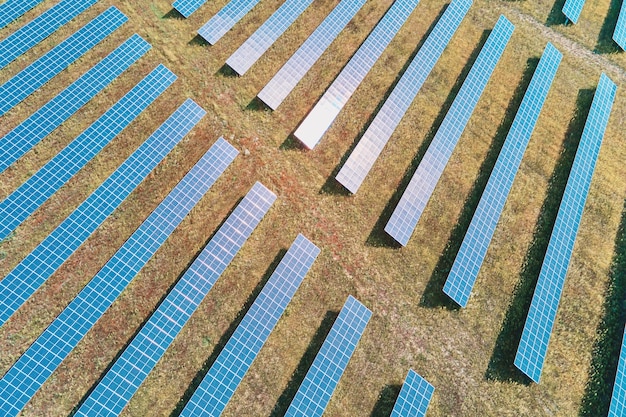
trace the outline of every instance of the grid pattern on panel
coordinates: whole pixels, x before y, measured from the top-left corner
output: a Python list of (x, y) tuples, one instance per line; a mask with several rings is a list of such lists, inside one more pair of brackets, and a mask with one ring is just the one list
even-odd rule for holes
[(371, 311), (350, 295), (314, 360), (286, 413), (284, 417), (321, 417), (342, 375), (371, 316)]
[(63, 0), (0, 42), (0, 69), (2, 69), (16, 58), (24, 53), (44, 39), (49, 36), (59, 28), (98, 1), (99, 0)]
[(322, 97), (295, 132), (294, 136), (310, 149), (316, 145), (376, 62), (409, 16), (418, 4), (419, 0), (396, 0), (366, 39)]
[(260, 0), (232, 0), (226, 5), (214, 16), (198, 30), (198, 34), (208, 42), (213, 45), (251, 10)]
[(176, 76), (163, 65), (160, 65), (147, 76), (96, 121), (62, 150), (51, 160), (4, 200), (0, 204), (0, 218), (4, 219), (0, 226), (0, 239), (3, 239), (91, 160), (94, 156), (126, 127), (168, 87), (174, 82)]
[(576, 24), (582, 11), (583, 7), (585, 3), (585, 0), (566, 0), (563, 6), (562, 11), (565, 16), (573, 23)]
[(233, 334), (181, 413), (181, 417), (220, 416), (264, 344), (319, 253), (319, 249), (302, 235), (298, 236)]
[(623, 417), (624, 410), (626, 410), (626, 332), (625, 330), (622, 343), (616, 376), (609, 410), (608, 417)]
[(163, 159), (173, 148), (197, 123), (206, 112), (191, 100), (187, 100), (106, 180), (41, 243), (0, 282), (0, 326), (4, 324), (10, 317), (85, 241)]
[(561, 53), (549, 43), (540, 61), (511, 127), (481, 198), (444, 286), (444, 292), (462, 307), (466, 306), (479, 271), (483, 262), (525, 151), (554, 78), (562, 57)]
[(424, 417), (434, 392), (434, 387), (418, 374), (411, 369), (408, 374), (403, 385), (393, 409), (390, 417)]
[(626, 2), (622, 2), (622, 3), (619, 15), (612, 38), (615, 42), (622, 50), (626, 50)]
[(378, 113), (335, 178), (352, 193), (356, 193), (358, 189), (369, 172), (399, 123), (449, 42), (472, 4), (472, 0), (453, 0), (448, 7), (404, 73)]
[(258, 30), (252, 35), (227, 59), (226, 63), (240, 75), (244, 74), (289, 27), (312, 2), (312, 0), (286, 0)]
[(210, 149), (130, 237), (86, 286), (59, 315), (7, 372), (0, 381), (0, 411), (4, 417), (15, 417), (41, 386), (110, 306), (189, 212), (214, 183), (229, 163), (219, 160)]
[(9, 0), (0, 6), (0, 29), (4, 28), (4, 27), (24, 14), (31, 9), (39, 4), (44, 0), (15, 0), (13, 1)]
[[(267, 212), (275, 199), (275, 195), (261, 185), (257, 183), (217, 232), (188, 270), (179, 281), (100, 382), (78, 411), (77, 416), (115, 416), (119, 415), (194, 312)], [(231, 159), (237, 155), (237, 151), (223, 139), (219, 139), (215, 146), (228, 154)]]
[(615, 96), (616, 86), (606, 75), (602, 73), (580, 141), (549, 242), (515, 359), (514, 364), (534, 381), (539, 382), (568, 267), (573, 250), (576, 237), (600, 148)]
[(65, 121), (141, 57), (150, 49), (150, 45), (138, 35), (134, 35), (100, 62), (6, 135), (0, 139), (0, 174), (2, 172)]
[(59, 73), (105, 38), (123, 24), (128, 18), (113, 6), (93, 20), (9, 80), (0, 87), (0, 115), (4, 114)]
[(366, 0), (341, 0), (339, 3), (294, 54), (260, 92), (257, 97), (275, 111), (278, 107), (328, 47), (364, 4)]
[(437, 132), (403, 194), (398, 204), (385, 227), (385, 231), (397, 241), (403, 245), (407, 244), (460, 138), (481, 96), (492, 73), (502, 54), (513, 31), (514, 27), (505, 17), (501, 16), (490, 36), (469, 73)]
[(186, 18), (187, 18), (194, 12), (204, 4), (207, 0), (177, 0), (171, 5)]

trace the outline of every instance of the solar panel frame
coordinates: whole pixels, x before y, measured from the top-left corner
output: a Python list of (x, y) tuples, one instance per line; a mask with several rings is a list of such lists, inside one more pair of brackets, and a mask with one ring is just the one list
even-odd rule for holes
[(124, 129), (178, 78), (171, 71), (161, 64), (157, 67), (81, 134), (71, 142), (52, 159), (0, 203), (0, 217), (4, 219), (0, 225), (0, 240), (7, 236), (80, 170)]
[(0, 6), (0, 29), (2, 29), (12, 22), (17, 19), (30, 10), (42, 2), (44, 0), (17, 0), (13, 1), (9, 0)]
[(617, 89), (616, 85), (603, 73), (600, 78), (564, 192), (534, 293), (514, 362), (515, 366), (537, 383), (540, 379), (551, 334), (563, 289), (568, 268), (595, 167)]
[(365, 3), (365, 0), (341, 0), (323, 21), (258, 94), (257, 97), (275, 111), (315, 63)]
[(336, 176), (336, 180), (352, 193), (356, 193), (400, 122), (462, 21), (472, 4), (472, 0), (453, 0), (443, 14), (381, 108)]
[(174, 8), (186, 18), (187, 18), (194, 12), (202, 6), (207, 0), (176, 0), (172, 5)]
[(230, 163), (232, 157), (225, 161), (216, 156), (211, 148), (194, 166), (113, 256), (6, 373), (0, 380), (0, 410), (5, 417), (16, 417), (31, 398), (111, 305), (196, 204), (207, 192)]
[(213, 45), (249, 12), (252, 8), (258, 4), (259, 0), (232, 0), (227, 4), (223, 8), (198, 30), (198, 34), (210, 44)]
[(152, 47), (139, 36), (135, 34), (69, 86), (16, 127), (0, 139), (0, 174), (4, 171), (50, 133), (64, 122), (146, 53)]
[(113, 32), (129, 19), (115, 7), (111, 7), (102, 13), (48, 52), (0, 86), (0, 115), (3, 115), (53, 78)]
[(575, 24), (577, 23), (585, 3), (585, 0), (566, 0), (563, 6), (562, 10), (563, 14), (567, 17), (568, 20)]
[(623, 50), (626, 50), (626, 2), (622, 2), (619, 15), (612, 38), (617, 45)]
[(360, 339), (371, 316), (371, 311), (353, 297), (349, 296), (306, 375), (284, 417), (321, 417)]
[(407, 244), (424, 211), (471, 116), (512, 34), (514, 27), (505, 17), (501, 16), (464, 82), (411, 179), (385, 227), (385, 231), (403, 246)]
[(113, 212), (199, 121), (207, 113), (189, 98), (141, 145), (85, 200), (5, 277), (0, 282), (0, 327), (4, 324), (26, 301), (86, 240), (102, 223)]
[(623, 417), (624, 410), (626, 410), (626, 332), (625, 330), (622, 342), (619, 359), (616, 376), (613, 388), (608, 417)]
[(394, 406), (390, 417), (424, 417), (434, 392), (434, 388), (431, 384), (418, 374), (414, 370), (410, 369)]

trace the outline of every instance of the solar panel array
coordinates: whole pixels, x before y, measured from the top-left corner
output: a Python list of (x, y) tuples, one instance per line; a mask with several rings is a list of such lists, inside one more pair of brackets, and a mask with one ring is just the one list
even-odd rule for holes
[(163, 65), (159, 65), (130, 91), (89, 127), (25, 182), (0, 203), (0, 216), (3, 220), (0, 226), (0, 239), (3, 239), (81, 169), (105, 146), (127, 126), (167, 88), (174, 82), (177, 77)]
[(181, 417), (220, 416), (223, 411), (283, 313), (320, 251), (317, 247), (303, 236), (299, 235), (252, 305), (181, 413)]
[(356, 193), (397, 126), (401, 120), (452, 37), (472, 4), (472, 0), (453, 0), (448, 7), (400, 79), (380, 110), (335, 178), (352, 193)]
[(623, 417), (623, 414), (626, 409), (626, 331), (625, 331), (618, 364), (617, 372), (612, 394), (608, 417)]
[(418, 374), (411, 369), (408, 374), (403, 385), (390, 417), (424, 417), (434, 392), (434, 387)]
[(2, 69), (16, 58), (24, 53), (44, 39), (51, 35), (52, 33), (91, 6), (97, 2), (97, 0), (63, 0), (0, 42), (0, 69)]
[(465, 128), (512, 34), (514, 27), (505, 17), (501, 16), (495, 26), (468, 75), (415, 172), (385, 228), (386, 232), (396, 240), (403, 245), (407, 244)]
[(535, 290), (515, 359), (514, 364), (534, 381), (539, 382), (566, 275), (591, 182), (597, 159), (616, 93), (616, 86), (606, 75), (602, 73), (581, 138), (562, 199)]
[(585, 3), (585, 0), (566, 0), (563, 6), (562, 11), (564, 15), (568, 18), (568, 20), (575, 24), (576, 24), (582, 11), (583, 7)]
[(4, 28), (4, 27), (24, 14), (28, 11), (36, 6), (44, 0), (18, 0), (12, 1), (8, 0), (8, 1), (1, 5), (0, 6), (0, 29)]
[(198, 30), (198, 34), (208, 42), (213, 45), (251, 10), (260, 0), (232, 0), (226, 5), (204, 25)]
[(150, 45), (138, 35), (135, 34), (77, 80), (6, 135), (0, 139), (0, 174), (65, 121), (141, 57), (150, 49)]
[(297, 18), (312, 2), (312, 0), (286, 0), (272, 15), (264, 24), (260, 27), (227, 59), (226, 63), (240, 75), (244, 74), (290, 26)]
[(619, 15), (612, 38), (615, 42), (622, 50), (626, 50), (626, 2), (622, 2), (622, 3)]
[(183, 219), (213, 184), (232, 160), (232, 155), (216, 154), (212, 147), (181, 181), (74, 299), (45, 330), (0, 380), (0, 411), (4, 417), (17, 416), (31, 398), (105, 312)]
[(101, 185), (0, 282), (0, 326), (4, 324), (47, 279), (66, 261), (146, 177), (187, 133), (191, 130), (206, 112), (191, 100), (187, 100)]
[(420, 0), (396, 0), (376, 26), (335, 80), (312, 110), (297, 129), (294, 134), (307, 148), (311, 149), (316, 145), (368, 73), (409, 16), (418, 4)]
[(445, 284), (444, 291), (453, 300), (461, 306), (465, 307), (482, 264), (511, 189), (517, 172), (561, 60), (563, 55), (549, 43), (540, 61), (508, 134), (465, 236)]
[(204, 4), (207, 0), (177, 0), (171, 5), (186, 18), (187, 18), (194, 12)]
[(328, 47), (364, 4), (366, 0), (341, 0), (340, 2), (283, 66), (260, 92), (257, 97), (275, 111), (278, 107)]
[[(77, 412), (77, 416), (115, 416), (119, 415), (202, 301), (254, 230), (277, 197), (260, 183), (256, 183), (247, 195), (228, 218), (180, 280), (106, 374)], [(237, 151), (221, 138), (217, 146), (232, 148), (228, 151), (234, 157)]]
[(321, 417), (342, 375), (371, 316), (371, 311), (354, 298), (349, 296), (312, 364), (287, 411), (284, 417)]

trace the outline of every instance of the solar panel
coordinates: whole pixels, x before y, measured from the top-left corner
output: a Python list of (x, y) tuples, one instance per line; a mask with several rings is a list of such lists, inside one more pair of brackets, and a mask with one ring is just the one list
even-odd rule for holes
[(0, 6), (0, 30), (6, 26), (13, 21), (20, 17), (28, 11), (36, 6), (44, 0), (6, 0), (8, 1)]
[(409, 16), (417, 5), (420, 0), (396, 0), (389, 9), (325, 93), (294, 133), (295, 137), (303, 143), (307, 148), (312, 149), (316, 145), (368, 73)]
[(115, 416), (119, 415), (194, 312), (267, 212), (277, 197), (258, 182), (221, 227), (189, 269), (157, 309), (92, 392), (77, 412), (76, 416)]
[(613, 389), (608, 417), (623, 417), (623, 414), (626, 409), (626, 330), (624, 336), (622, 343), (616, 377)]
[(445, 284), (443, 291), (462, 307), (466, 305), (495, 230), (536, 123), (563, 55), (552, 45), (548, 44), (540, 61), (508, 134), (465, 236)]
[(575, 24), (577, 23), (585, 2), (585, 0), (566, 0), (563, 6), (562, 11), (564, 15), (568, 18), (568, 20)]
[(213, 45), (251, 10), (260, 0), (232, 0), (224, 7), (204, 25), (198, 30), (198, 34), (208, 42)]
[(24, 183), (0, 203), (0, 216), (3, 220), (0, 226), (0, 239), (3, 239), (81, 169), (105, 146), (127, 126), (168, 87), (174, 82), (176, 76), (163, 65), (159, 65), (147, 76), (104, 114)]
[(539, 381), (566, 275), (596, 162), (615, 96), (616, 86), (606, 75), (602, 73), (581, 138), (562, 199), (535, 290), (515, 359), (514, 364), (534, 381), (538, 383)]
[(622, 4), (617, 22), (616, 23), (615, 29), (612, 37), (615, 42), (622, 50), (626, 50), (626, 2), (622, 2)]
[(4, 114), (59, 73), (66, 68), (127, 21), (127, 17), (116, 8), (112, 6), (58, 45), (0, 86), (0, 115)]
[(18, 126), (0, 139), (0, 173), (1, 173), (64, 122), (92, 98), (101, 91), (149, 50), (151, 46), (138, 35), (134, 35), (117, 48), (101, 61)]
[(487, 83), (507, 44), (513, 31), (514, 27), (505, 17), (501, 16), (461, 88), (409, 183), (384, 230), (403, 246), (407, 244), (464, 130), (485, 88)]
[[(19, 307), (67, 260), (163, 159), (173, 148), (195, 125), (206, 112), (190, 99), (182, 105), (101, 185), (0, 282), (0, 327), (4, 324)], [(224, 148), (226, 144), (217, 148)]]
[(24, 53), (44, 39), (85, 10), (98, 1), (96, 0), (63, 0), (0, 42), (0, 69), (2, 69), (16, 58)]
[(312, 0), (286, 0), (272, 15), (264, 24), (260, 27), (227, 59), (226, 63), (240, 75), (243, 75), (284, 32), (296, 19), (312, 2)]
[(371, 316), (371, 311), (354, 298), (349, 296), (312, 364), (287, 411), (285, 417), (301, 416), (306, 417), (321, 417), (342, 375)]
[(177, 0), (171, 5), (186, 18), (187, 18), (194, 12), (204, 4), (207, 0)]
[(7, 372), (0, 381), (0, 411), (4, 417), (16, 416), (44, 383), (127, 286), (221, 174), (232, 160), (232, 155), (227, 156), (226, 162), (211, 148), (141, 225), (86, 286), (46, 329)]
[(408, 374), (403, 385), (390, 417), (424, 417), (434, 392), (434, 387), (413, 370), (411, 369)]
[(260, 92), (257, 97), (274, 110), (277, 108), (323, 53), (364, 4), (366, 0), (341, 0), (340, 2), (283, 66)]
[(448, 7), (402, 76), (386, 101), (335, 178), (352, 193), (356, 192), (369, 172), (399, 123), (452, 37), (472, 4), (472, 0), (453, 0)]

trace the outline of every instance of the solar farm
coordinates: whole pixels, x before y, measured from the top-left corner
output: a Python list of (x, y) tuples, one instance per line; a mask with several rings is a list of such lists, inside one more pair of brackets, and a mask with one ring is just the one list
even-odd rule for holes
[(626, 0), (539, 0), (174, 0), (0, 0), (0, 416), (167, 416), (372, 417), (439, 416), (626, 416), (626, 92)]

